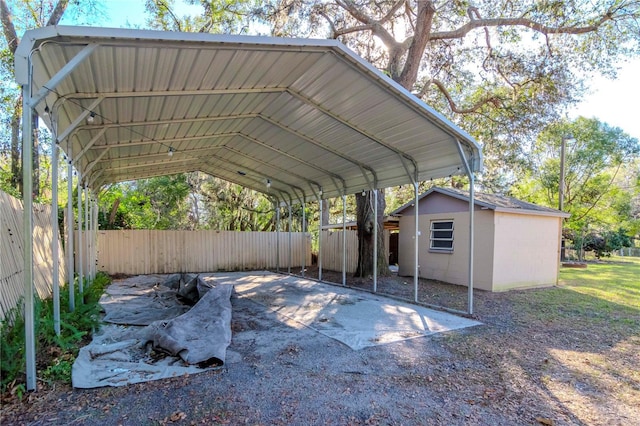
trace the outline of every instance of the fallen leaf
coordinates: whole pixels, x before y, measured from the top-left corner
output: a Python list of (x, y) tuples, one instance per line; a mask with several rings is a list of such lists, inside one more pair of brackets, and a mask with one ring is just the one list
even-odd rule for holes
[(551, 419), (547, 418), (537, 417), (536, 420), (537, 421), (541, 424), (545, 425), (546, 426), (552, 426), (554, 425), (554, 421)]

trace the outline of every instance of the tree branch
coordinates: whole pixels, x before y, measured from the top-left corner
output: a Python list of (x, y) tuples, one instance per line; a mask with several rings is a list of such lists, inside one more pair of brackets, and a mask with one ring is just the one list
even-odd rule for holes
[(6, 41), (10, 51), (14, 55), (19, 43), (19, 42), (13, 22), (12, 16), (10, 11), (7, 5), (5, 0), (0, 0), (0, 20), (2, 21), (3, 31)]
[(473, 30), (484, 27), (515, 26), (519, 26), (528, 28), (545, 35), (556, 34), (582, 34), (592, 32), (598, 29), (604, 23), (613, 19), (611, 12), (604, 15), (593, 24), (581, 27), (553, 27), (547, 26), (527, 18), (501, 18), (473, 19), (458, 29), (451, 31), (438, 32), (431, 34), (431, 40), (457, 39), (461, 38)]
[(587, 211), (583, 213), (580, 217), (574, 219), (575, 221), (579, 221), (581, 220), (589, 214), (591, 210), (595, 207), (603, 196), (608, 192), (616, 177), (622, 165), (622, 163), (620, 163), (617, 167), (612, 177), (607, 185), (607, 190), (606, 190), (601, 193), (587, 210)]
[(65, 12), (68, 5), (69, 0), (59, 0), (56, 5), (53, 11), (46, 24), (46, 26), (52, 26), (57, 25)]
[[(354, 18), (363, 24), (365, 29), (373, 31), (371, 32), (380, 38), (390, 50), (398, 49), (401, 45), (383, 26), (384, 20), (378, 21), (363, 13), (355, 6), (351, 0), (337, 0), (336, 4), (341, 7), (346, 11)], [(351, 33), (355, 31), (347, 31)]]
[(464, 114), (477, 112), (481, 107), (487, 104), (491, 104), (496, 107), (499, 107), (501, 103), (501, 99), (494, 95), (490, 95), (476, 102), (471, 106), (466, 108), (462, 108), (457, 105), (443, 83), (439, 80), (435, 79), (431, 79), (423, 88), (420, 93), (421, 96), (426, 93), (427, 89), (430, 84), (434, 84), (445, 97), (453, 113)]
[(169, 14), (175, 25), (178, 31), (182, 31), (182, 27), (180, 21), (173, 12), (170, 8), (168, 4), (163, 0), (154, 0), (154, 2), (159, 9), (162, 7)]

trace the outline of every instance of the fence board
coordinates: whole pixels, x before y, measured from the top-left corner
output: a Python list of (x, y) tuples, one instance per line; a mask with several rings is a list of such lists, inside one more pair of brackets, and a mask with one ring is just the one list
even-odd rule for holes
[[(335, 271), (342, 271), (342, 230), (334, 231), (324, 230), (322, 233), (321, 247), (322, 251), (322, 263), (323, 269)], [(346, 230), (346, 273), (355, 273), (357, 268), (358, 254), (357, 230)], [(389, 230), (384, 230), (385, 248), (386, 257), (389, 258)]]
[[(23, 230), (23, 209), (21, 201), (1, 191), (0, 192), (0, 319), (3, 319), (6, 313), (17, 305), (24, 292), (23, 273), (24, 269)], [(52, 276), (51, 272), (53, 267), (52, 246), (53, 233), (51, 226), (52, 207), (49, 205), (33, 204), (33, 246), (34, 268), (33, 275), (35, 290), (40, 298), (47, 298), (52, 296)], [(59, 276), (60, 283), (64, 283), (66, 279), (65, 257), (60, 242), (58, 240), (60, 269)]]

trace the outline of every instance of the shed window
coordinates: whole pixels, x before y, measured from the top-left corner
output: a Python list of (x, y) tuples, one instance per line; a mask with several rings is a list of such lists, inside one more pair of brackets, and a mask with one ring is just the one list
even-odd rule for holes
[(432, 221), (430, 229), (430, 250), (439, 251), (446, 251), (450, 252), (453, 251), (453, 232), (454, 228), (452, 219), (447, 221)]

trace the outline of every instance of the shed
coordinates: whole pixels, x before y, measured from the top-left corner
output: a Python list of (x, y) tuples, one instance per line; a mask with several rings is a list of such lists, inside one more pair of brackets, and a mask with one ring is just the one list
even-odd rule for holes
[[(548, 286), (557, 284), (562, 224), (563, 218), (570, 217), (568, 213), (502, 195), (476, 193), (474, 197), (475, 238), (473, 284), (475, 288), (496, 292), (516, 289)], [(418, 269), (420, 277), (468, 286), (467, 264), (469, 257), (469, 193), (458, 189), (433, 187), (419, 197), (419, 242)], [(415, 222), (414, 205), (413, 201), (391, 213), (400, 217), (399, 256), (399, 275), (408, 276), (414, 272)]]

